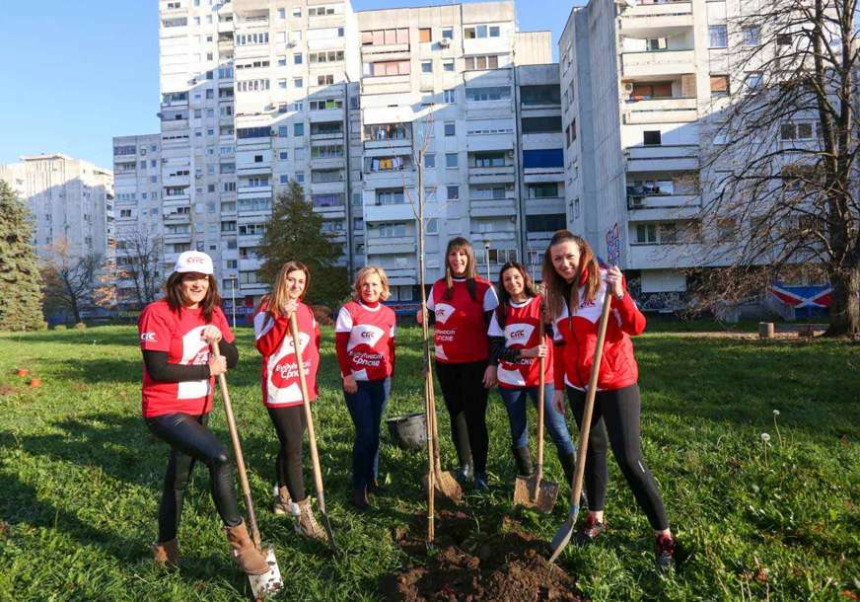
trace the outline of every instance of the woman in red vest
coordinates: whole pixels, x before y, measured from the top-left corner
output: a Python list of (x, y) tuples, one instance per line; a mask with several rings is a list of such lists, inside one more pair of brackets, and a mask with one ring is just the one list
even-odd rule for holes
[(336, 351), (343, 381), (344, 396), (355, 427), (355, 440), (353, 446), (353, 487), (351, 503), (361, 511), (369, 508), (367, 493), (379, 490), (378, 471), (380, 424), (389, 398), (391, 378), (394, 370), (396, 318), (393, 310), (382, 304), (390, 295), (387, 275), (382, 268), (367, 266), (358, 271), (354, 287), (354, 300), (341, 307), (336, 324)]
[(581, 545), (589, 544), (607, 528), (604, 519), (604, 502), (608, 479), (607, 450), (610, 446), (620, 469), (640, 506), (645, 512), (656, 536), (655, 554), (659, 569), (666, 572), (674, 566), (675, 541), (671, 534), (662, 500), (655, 481), (641, 455), (640, 415), (641, 403), (638, 382), (638, 368), (634, 355), (631, 337), (643, 333), (646, 321), (627, 290), (623, 276), (618, 268), (601, 269), (590, 246), (584, 239), (567, 231), (559, 231), (553, 236), (544, 257), (543, 272), (549, 315), (553, 318), (555, 349), (555, 404), (562, 404), (566, 393), (580, 428), (595, 351), (602, 308), (608, 286), (610, 293), (611, 310), (600, 367), (587, 453), (585, 480), (589, 512), (575, 540)]
[[(437, 374), (451, 422), (452, 437), (459, 459), (459, 478), (464, 481), (474, 475), (474, 484), (477, 490), (487, 490), (488, 484), (486, 472), (489, 440), (486, 422), (486, 414), (489, 388), (494, 384), (493, 368), (489, 367), (489, 346), (487, 330), (493, 312), (498, 305), (498, 299), (492, 284), (478, 275), (474, 250), (466, 239), (458, 237), (449, 241), (446, 251), (445, 276), (434, 284), (427, 301), (429, 319), (434, 325), (434, 342)], [(423, 313), (419, 309), (418, 316), (419, 324), (423, 319)]]
[(290, 315), (295, 312), (299, 331), (300, 347), (310, 402), (318, 397), (316, 377), (319, 366), (319, 349), (320, 331), (311, 308), (302, 302), (310, 283), (309, 269), (300, 262), (291, 261), (284, 264), (276, 276), (271, 294), (264, 297), (254, 319), (256, 346), (262, 356), (262, 386), (263, 400), (276, 431), (280, 444), (276, 462), (276, 474), (278, 489), (275, 504), (275, 514), (285, 514), (293, 511), (293, 500), (297, 506), (298, 517), (296, 531), (308, 537), (325, 540), (325, 532), (316, 521), (305, 490), (302, 461), (304, 433), (307, 427), (304, 410), (294, 343), (290, 330)]
[[(238, 353), (234, 339), (222, 310), (211, 258), (203, 252), (189, 251), (180, 254), (165, 287), (165, 298), (148, 304), (138, 320), (139, 338), (144, 361), (142, 396), (142, 413), (150, 432), (171, 447), (159, 511), (158, 540), (153, 547), (156, 563), (176, 567), (178, 560), (177, 534), (185, 489), (195, 461), (200, 461), (210, 472), (211, 493), (236, 561), (247, 574), (262, 574), (268, 571), (266, 560), (253, 544), (237, 507), (231, 464), (227, 450), (207, 427), (209, 415), (213, 408), (214, 378), (237, 365)], [(216, 359), (209, 351), (212, 344), (218, 344), (220, 357)]]

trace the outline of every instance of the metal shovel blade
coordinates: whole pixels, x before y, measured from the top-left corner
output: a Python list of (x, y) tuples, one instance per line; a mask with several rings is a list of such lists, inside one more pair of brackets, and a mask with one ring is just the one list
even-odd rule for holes
[(537, 475), (529, 477), (519, 476), (516, 478), (514, 494), (514, 504), (529, 507), (533, 507), (544, 513), (550, 513), (555, 505), (559, 491), (559, 485), (542, 479), (539, 480)]
[(284, 585), (278, 565), (275, 557), (274, 548), (268, 547), (263, 550), (269, 567), (269, 571), (260, 575), (248, 575), (250, 586), (255, 600), (262, 600), (268, 596), (274, 595), (282, 589)]
[[(458, 505), (463, 501), (463, 492), (459, 483), (451, 472), (436, 471), (434, 477), (434, 486), (436, 494), (451, 504)], [(423, 485), (425, 492), (429, 488), (427, 475), (423, 475)]]
[(565, 522), (559, 529), (554, 536), (551, 543), (552, 554), (549, 560), (550, 564), (554, 562), (569, 543), (574, 529), (579, 509), (579, 504), (571, 507), (568, 518)]

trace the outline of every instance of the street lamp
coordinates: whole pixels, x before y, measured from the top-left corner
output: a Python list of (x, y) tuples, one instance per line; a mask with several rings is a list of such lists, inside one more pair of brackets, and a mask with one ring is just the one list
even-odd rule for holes
[(490, 260), (489, 253), (491, 241), (488, 239), (484, 239), (483, 244), (484, 244), (485, 252), (486, 276), (488, 281), (491, 281), (490, 270)]

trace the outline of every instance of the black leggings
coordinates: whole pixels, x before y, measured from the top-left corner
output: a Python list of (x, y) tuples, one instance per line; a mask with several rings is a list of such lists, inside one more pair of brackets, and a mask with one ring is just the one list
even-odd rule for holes
[[(638, 385), (635, 384), (618, 390), (598, 391), (595, 399), (588, 445), (585, 473), (585, 486), (590, 511), (603, 511), (608, 478), (607, 455), (607, 439), (612, 448), (613, 454), (639, 505), (644, 510), (653, 529), (660, 531), (667, 529), (668, 524), (662, 500), (653, 477), (642, 460), (641, 449), (640, 416), (641, 402)], [(585, 391), (567, 387), (567, 392), (577, 423), (581, 429), (586, 396)]]
[(293, 501), (298, 502), (303, 501), (306, 496), (304, 482), (302, 460), (304, 433), (306, 429), (306, 422), (302, 404), (279, 408), (268, 408), (268, 412), (275, 428), (280, 444), (275, 466), (276, 476), (279, 487), (286, 486)]
[(452, 436), (461, 466), (468, 463), (471, 458), (474, 462), (474, 469), (476, 474), (486, 473), (489, 439), (486, 418), (486, 414), (489, 391), (483, 385), (483, 378), (488, 362), (484, 360), (479, 362), (461, 363), (448, 363), (436, 362), (436, 372), (439, 379), (446, 406), (450, 416)]
[(167, 542), (176, 538), (182, 508), (184, 493), (196, 460), (203, 462), (209, 468), (211, 495), (224, 525), (235, 526), (241, 523), (242, 519), (238, 511), (233, 481), (232, 466), (227, 451), (213, 434), (206, 427), (208, 415), (197, 416), (175, 413), (146, 419), (147, 426), (156, 437), (169, 444), (171, 448), (159, 511), (159, 542)]

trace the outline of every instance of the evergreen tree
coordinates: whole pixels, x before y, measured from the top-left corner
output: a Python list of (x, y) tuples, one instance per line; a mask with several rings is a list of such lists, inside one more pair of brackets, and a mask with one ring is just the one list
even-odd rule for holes
[(6, 182), (0, 180), (0, 330), (23, 330), (39, 328), (43, 322), (41, 290), (36, 256), (32, 241), (32, 226), (28, 220), (29, 211), (17, 198), (15, 193)]
[(341, 302), (348, 294), (350, 285), (346, 268), (334, 265), (341, 255), (341, 248), (331, 241), (331, 237), (322, 231), (323, 219), (305, 199), (302, 187), (293, 180), (288, 190), (275, 199), (272, 215), (258, 253), (265, 260), (260, 273), (270, 284), (280, 268), (288, 261), (299, 261), (307, 265), (311, 273), (311, 283), (306, 300), (312, 303), (326, 304), (333, 307)]

